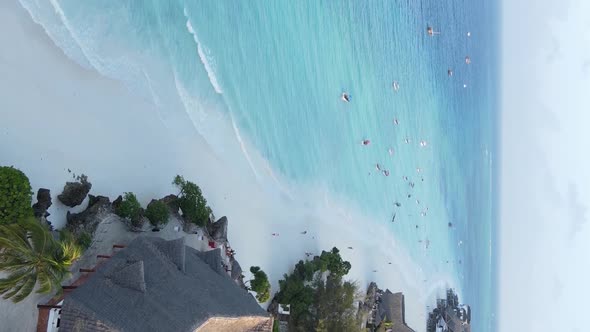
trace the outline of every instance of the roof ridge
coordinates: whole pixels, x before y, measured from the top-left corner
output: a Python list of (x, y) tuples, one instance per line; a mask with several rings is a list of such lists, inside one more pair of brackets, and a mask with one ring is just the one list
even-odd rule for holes
[(135, 290), (142, 292), (146, 292), (146, 286), (143, 260), (136, 261), (127, 261), (114, 270), (106, 277), (112, 281), (116, 285), (130, 289)]

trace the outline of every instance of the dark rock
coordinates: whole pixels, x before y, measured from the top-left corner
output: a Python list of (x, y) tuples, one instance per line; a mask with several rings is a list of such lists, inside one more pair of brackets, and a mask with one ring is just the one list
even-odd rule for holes
[(216, 241), (224, 243), (227, 242), (227, 233), (228, 221), (227, 217), (224, 216), (214, 223), (212, 223), (207, 226), (207, 230), (211, 237)]
[(115, 212), (117, 210), (122, 202), (123, 198), (122, 195), (120, 195), (112, 202), (112, 206)]
[(170, 194), (160, 199), (160, 201), (166, 204), (170, 209), (172, 213), (177, 214), (179, 209), (178, 202), (178, 196), (173, 194)]
[(84, 175), (78, 177), (79, 182), (67, 182), (63, 190), (62, 194), (58, 195), (58, 199), (66, 206), (73, 207), (81, 204), (91, 189), (92, 185), (91, 183), (87, 181), (87, 177)]
[(52, 205), (52, 201), (49, 189), (42, 188), (38, 190), (37, 197), (37, 202), (32, 206), (34, 213), (35, 217), (40, 218), (45, 218), (50, 215), (46, 210)]
[(105, 214), (113, 212), (109, 197), (89, 195), (89, 203), (87, 208), (83, 212), (73, 214), (68, 211), (66, 216), (67, 220), (66, 228), (76, 236), (78, 236), (85, 232), (92, 235)]

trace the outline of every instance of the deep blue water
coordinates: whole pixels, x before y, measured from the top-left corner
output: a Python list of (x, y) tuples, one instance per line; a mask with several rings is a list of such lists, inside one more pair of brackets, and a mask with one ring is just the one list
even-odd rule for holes
[[(229, 153), (215, 136), (216, 127), (211, 119), (228, 118), (244, 140), (250, 141), (279, 177), (291, 185), (324, 188), (333, 195), (353, 201), (359, 210), (377, 223), (387, 223), (415, 261), (430, 275), (451, 274), (462, 291), (459, 297), (473, 308), (473, 331), (495, 331), (496, 285), (496, 221), (497, 105), (498, 8), (485, 0), (465, 1), (277, 1), (267, 2), (209, 1), (89, 1), (82, 3), (76, 0), (48, 1), (20, 0), (37, 22), (41, 23), (58, 46), (81, 65), (98, 70), (101, 74), (124, 81), (132, 90), (160, 106), (162, 119), (174, 126), (188, 115), (195, 127), (220, 155)], [(429, 24), (442, 33), (432, 37), (425, 33)], [(344, 103), (339, 97), (344, 90), (351, 95), (351, 103)], [(376, 169), (376, 164), (390, 172), (388, 177)], [(367, 147), (359, 144), (364, 138), (372, 141)], [(399, 82), (399, 91), (392, 89), (392, 81)], [(389, 221), (395, 212), (396, 223)], [(465, 63), (466, 55), (473, 63)], [(453, 76), (446, 74), (451, 67)]]

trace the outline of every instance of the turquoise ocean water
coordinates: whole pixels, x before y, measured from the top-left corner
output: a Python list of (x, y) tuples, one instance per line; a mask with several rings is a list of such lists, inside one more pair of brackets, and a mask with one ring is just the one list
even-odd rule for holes
[[(496, 331), (496, 254), (495, 207), (497, 150), (496, 140), (497, 112), (496, 86), (498, 79), (497, 7), (484, 0), (364, 1), (139, 1), (19, 0), (64, 52), (83, 66), (124, 82), (131, 90), (160, 105), (162, 121), (200, 132), (219, 155), (227, 154), (219, 136), (226, 135), (251, 143), (284, 183), (322, 188), (352, 202), (376, 223), (386, 223), (419, 266), (432, 273), (442, 272), (454, 276), (462, 300), (473, 307), (473, 331)], [(228, 119), (231, 133), (218, 133), (212, 119)], [(431, 38), (425, 32), (429, 24), (442, 33)], [(351, 94), (350, 104), (339, 99), (343, 90)], [(258, 166), (250, 163), (248, 171), (259, 172)], [(376, 165), (389, 171), (389, 177), (376, 169)], [(372, 141), (367, 147), (360, 144), (363, 138)], [(399, 91), (392, 89), (392, 81), (399, 82)], [(469, 66), (465, 61), (466, 55), (473, 61)], [(447, 76), (450, 67), (455, 75)]]

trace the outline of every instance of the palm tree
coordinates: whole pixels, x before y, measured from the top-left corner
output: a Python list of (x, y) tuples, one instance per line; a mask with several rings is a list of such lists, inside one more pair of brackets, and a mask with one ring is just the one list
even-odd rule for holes
[(38, 281), (39, 289), (35, 292), (46, 294), (60, 289), (61, 283), (69, 273), (69, 268), (72, 264), (81, 254), (81, 250), (72, 240), (56, 241), (45, 225), (40, 224), (34, 217), (15, 224), (0, 225), (0, 271), (5, 272), (8, 276), (0, 279), (0, 292), (5, 300), (11, 298), (13, 302), (20, 302), (32, 292)]

